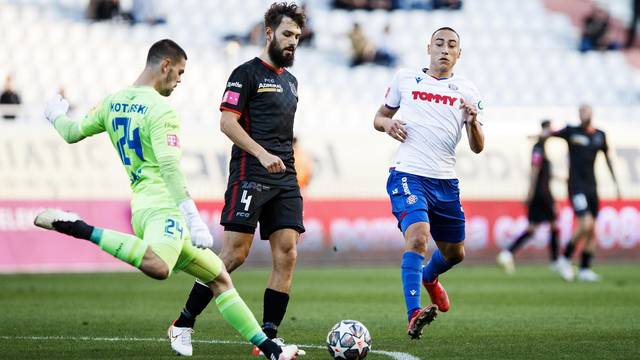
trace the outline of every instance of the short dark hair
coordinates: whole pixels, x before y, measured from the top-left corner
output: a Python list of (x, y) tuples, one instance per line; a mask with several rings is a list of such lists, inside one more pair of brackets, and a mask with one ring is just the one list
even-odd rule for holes
[(153, 44), (149, 50), (147, 57), (147, 64), (157, 64), (165, 58), (169, 57), (173, 61), (177, 61), (182, 58), (187, 60), (187, 56), (185, 51), (175, 42), (169, 39), (163, 39)]
[(458, 42), (460, 40), (460, 36), (459, 35), (453, 28), (449, 27), (441, 27), (434, 31), (431, 36), (431, 39), (433, 39), (433, 38), (437, 32), (444, 30), (453, 31), (451, 32), (455, 33), (458, 38)]
[(551, 120), (547, 119), (543, 119), (540, 124), (542, 129), (550, 127), (551, 123)]
[(275, 30), (280, 24), (283, 17), (290, 17), (301, 29), (305, 27), (306, 20), (306, 16), (298, 6), (296, 3), (274, 2), (265, 13), (264, 20), (265, 27), (268, 27), (275, 31)]

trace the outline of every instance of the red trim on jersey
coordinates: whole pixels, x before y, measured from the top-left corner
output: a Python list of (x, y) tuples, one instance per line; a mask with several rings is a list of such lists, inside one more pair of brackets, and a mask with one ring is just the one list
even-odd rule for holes
[(247, 152), (243, 150), (242, 149), (242, 153), (240, 163), (240, 172), (239, 179), (241, 180), (245, 180), (246, 159), (247, 153)]
[(227, 216), (227, 221), (231, 221), (232, 220), (235, 209), (235, 205), (237, 197), (238, 189), (238, 183), (236, 182), (233, 184), (231, 197), (229, 207), (229, 212)]
[[(247, 152), (243, 150), (242, 149), (242, 153), (240, 163), (240, 174), (239, 179), (241, 180), (245, 180), (246, 168), (246, 162)], [(246, 131), (249, 136), (251, 135), (250, 130), (250, 119), (247, 113), (242, 116), (246, 120), (243, 125), (244, 130)]]
[(279, 75), (283, 73), (286, 70), (283, 68), (277, 68), (261, 59), (260, 59), (263, 65), (266, 67)]
[(226, 111), (234, 113), (238, 115), (242, 116), (242, 112), (241, 112), (237, 110), (226, 107), (222, 105), (221, 105), (219, 109), (221, 112)]

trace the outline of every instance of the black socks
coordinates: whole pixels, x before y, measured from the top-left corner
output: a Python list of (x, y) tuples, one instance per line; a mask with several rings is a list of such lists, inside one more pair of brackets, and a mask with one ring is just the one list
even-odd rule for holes
[(574, 246), (573, 242), (569, 242), (566, 247), (564, 253), (564, 257), (568, 259), (570, 259), (571, 258), (573, 254), (575, 249), (575, 244)]
[(279, 345), (278, 345), (270, 339), (268, 339), (258, 346), (258, 347), (262, 352), (269, 359), (278, 359), (279, 355), (283, 352), (282, 351)]
[(193, 328), (195, 323), (196, 317), (203, 311), (213, 298), (213, 293), (209, 287), (198, 282), (195, 282), (187, 300), (185, 307), (182, 311), (178, 319), (175, 321), (174, 326), (179, 327), (186, 327)]
[(77, 220), (72, 222), (70, 221), (56, 221), (52, 224), (55, 230), (61, 233), (74, 237), (87, 240), (91, 240), (91, 235), (95, 227), (89, 225), (82, 220)]
[(528, 239), (532, 234), (532, 232), (528, 230), (527, 230), (521, 234), (509, 248), (509, 252), (513, 253), (519, 249)]
[(266, 335), (271, 339), (275, 338), (277, 335), (277, 328), (281, 323), (285, 315), (286, 309), (288, 305), (289, 297), (288, 293), (279, 292), (275, 290), (267, 288), (265, 289), (263, 307), (264, 305), (263, 324), (262, 328)]
[(580, 269), (588, 269), (591, 267), (591, 263), (593, 256), (593, 254), (589, 252), (585, 251), (583, 251), (581, 255), (581, 260)]
[(552, 229), (551, 231), (551, 235), (549, 245), (550, 257), (552, 262), (556, 261), (558, 258), (558, 240), (557, 242), (558, 234), (558, 229)]

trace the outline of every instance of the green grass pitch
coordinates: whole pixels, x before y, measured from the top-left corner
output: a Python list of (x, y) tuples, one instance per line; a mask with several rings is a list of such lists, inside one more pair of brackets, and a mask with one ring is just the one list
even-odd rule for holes
[[(509, 277), (492, 267), (460, 266), (441, 278), (450, 295), (453, 308), (447, 313), (442, 313), (418, 341), (410, 341), (405, 334), (406, 319), (401, 292), (399, 268), (299, 268), (295, 276), (292, 300), (280, 333), (288, 342), (323, 346), (328, 329), (340, 319), (356, 319), (364, 323), (372, 334), (374, 350), (407, 353), (424, 360), (429, 359), (640, 359), (640, 268), (636, 265), (602, 265), (596, 268), (605, 279), (597, 284), (565, 283), (544, 266), (521, 267), (514, 276)], [(149, 279), (138, 273), (111, 274), (17, 275), (0, 275), (0, 359), (7, 359), (175, 359), (167, 342), (162, 341), (166, 328), (182, 307), (193, 282), (189, 276), (179, 274), (164, 282)], [(211, 304), (196, 324), (195, 340), (235, 342), (231, 344), (194, 343), (194, 359), (251, 359), (249, 345), (235, 343), (243, 340), (219, 317), (215, 304)], [(261, 320), (262, 295), (267, 276), (266, 269), (240, 269), (232, 277), (244, 299)], [(308, 348), (306, 359), (329, 359), (326, 349)], [(106, 341), (93, 338), (138, 338), (146, 341), (121, 340)], [(391, 359), (387, 355), (373, 353), (367, 359)]]

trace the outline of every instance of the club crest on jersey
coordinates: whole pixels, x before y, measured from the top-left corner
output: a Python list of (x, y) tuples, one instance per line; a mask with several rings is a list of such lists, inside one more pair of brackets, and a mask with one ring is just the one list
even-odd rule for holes
[(408, 205), (412, 205), (416, 203), (417, 201), (417, 196), (415, 195), (411, 195), (407, 197), (406, 201)]
[(297, 97), (298, 97), (297, 89), (294, 83), (293, 82), (289, 82), (289, 83), (291, 90), (292, 94)]
[(420, 83), (423, 79), (422, 77), (415, 77), (416, 83)]
[(458, 86), (452, 83), (449, 83), (448, 85), (449, 89), (454, 90), (452, 91), (456, 91), (458, 90)]

